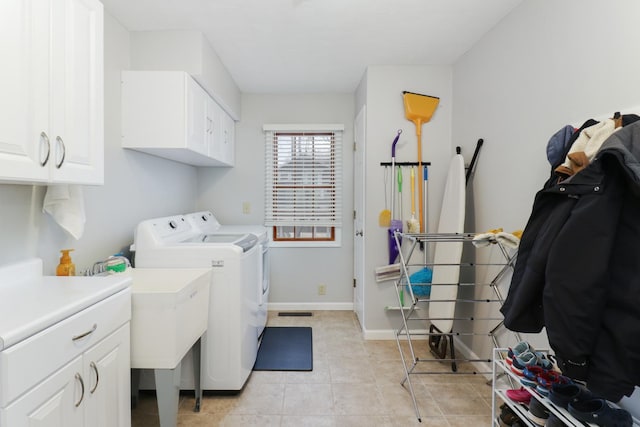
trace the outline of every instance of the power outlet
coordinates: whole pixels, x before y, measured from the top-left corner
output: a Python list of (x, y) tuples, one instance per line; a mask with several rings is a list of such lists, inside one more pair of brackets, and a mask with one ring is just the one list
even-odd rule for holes
[(251, 210), (251, 207), (250, 202), (243, 202), (242, 205), (242, 211), (244, 215), (250, 214)]
[(326, 286), (325, 284), (322, 284), (318, 285), (318, 295), (326, 295)]

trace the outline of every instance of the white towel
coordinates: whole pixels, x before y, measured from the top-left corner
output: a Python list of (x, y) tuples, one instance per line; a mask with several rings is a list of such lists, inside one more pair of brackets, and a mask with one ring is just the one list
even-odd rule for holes
[(514, 249), (518, 248), (520, 241), (519, 237), (511, 233), (504, 232), (500, 232), (496, 234), (496, 240), (506, 247)]
[(43, 212), (50, 214), (57, 223), (77, 240), (79, 240), (83, 233), (86, 220), (84, 202), (82, 188), (76, 185), (50, 185), (47, 189), (44, 199), (43, 206)]

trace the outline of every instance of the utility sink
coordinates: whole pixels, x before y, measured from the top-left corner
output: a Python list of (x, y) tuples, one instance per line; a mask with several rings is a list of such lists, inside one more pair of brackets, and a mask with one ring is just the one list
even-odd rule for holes
[(130, 270), (132, 279), (131, 360), (131, 368), (158, 369), (174, 369), (188, 351), (207, 329), (211, 270), (207, 268), (135, 268)]
[(153, 369), (155, 378), (158, 410), (161, 427), (176, 427), (179, 398), (179, 381), (181, 370), (181, 362), (188, 350), (193, 349), (194, 359), (195, 405), (194, 411), (199, 412), (202, 398), (202, 390), (200, 384), (200, 339), (207, 329), (208, 321), (211, 268), (136, 268), (130, 270), (132, 279), (131, 352), (131, 366), (135, 373), (132, 379), (132, 399), (137, 401), (137, 395), (140, 369)]

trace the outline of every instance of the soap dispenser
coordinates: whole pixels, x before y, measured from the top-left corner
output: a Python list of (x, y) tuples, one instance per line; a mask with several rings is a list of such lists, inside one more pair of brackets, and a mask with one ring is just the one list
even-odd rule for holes
[(72, 260), (69, 254), (74, 249), (61, 249), (62, 256), (61, 256), (59, 265), (57, 266), (56, 273), (57, 276), (75, 276), (75, 265)]

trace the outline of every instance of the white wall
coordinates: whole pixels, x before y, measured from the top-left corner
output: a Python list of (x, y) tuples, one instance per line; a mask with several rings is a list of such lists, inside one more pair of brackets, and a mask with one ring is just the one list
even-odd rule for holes
[(241, 93), (233, 78), (201, 32), (192, 30), (170, 30), (166, 31), (135, 31), (130, 33), (131, 47), (131, 69), (140, 70), (176, 70), (188, 72), (235, 120), (240, 118)]
[[(353, 254), (351, 213), (353, 209), (352, 178), (354, 101), (353, 94), (319, 94), (273, 95), (243, 94), (242, 99), (241, 121), (236, 123), (236, 163), (234, 168), (200, 168), (198, 174), (198, 208), (212, 210), (222, 223), (233, 224), (264, 224), (264, 168), (265, 162), (263, 125), (279, 123), (342, 123), (345, 127), (343, 138), (343, 219), (342, 246), (338, 248), (272, 248), (270, 304), (285, 307), (289, 304), (292, 308), (341, 307), (352, 303)], [(317, 286), (322, 283), (327, 285), (326, 296), (317, 295)], [(243, 214), (243, 203), (250, 204), (250, 214)]]
[(23, 185), (0, 185), (0, 265), (35, 256), (43, 257), (45, 274), (55, 274), (60, 248), (76, 248), (72, 255), (78, 272), (91, 266), (95, 261), (102, 260), (132, 243), (134, 226), (142, 219), (191, 211), (195, 208), (196, 194), (196, 170), (192, 167), (120, 148), (120, 71), (129, 67), (129, 33), (109, 15), (105, 12), (105, 122), (105, 182), (103, 186), (83, 187), (87, 220), (84, 235), (77, 241), (64, 232), (48, 215), (42, 213), (42, 204), (46, 187)]
[[(365, 323), (364, 328), (366, 337), (389, 337), (391, 330), (398, 328), (401, 320), (397, 312), (385, 312), (384, 306), (398, 304), (393, 282), (375, 283), (375, 267), (388, 265), (388, 227), (381, 227), (378, 222), (379, 212), (385, 208), (385, 168), (380, 166), (380, 162), (390, 162), (392, 142), (399, 128), (403, 131), (396, 146), (396, 161), (418, 162), (416, 129), (414, 123), (405, 118), (402, 91), (408, 91), (440, 97), (440, 103), (430, 122), (422, 125), (422, 162), (431, 162), (429, 180), (428, 208), (429, 214), (429, 230), (433, 231), (438, 219), (445, 178), (454, 149), (451, 142), (452, 86), (452, 71), (450, 66), (370, 66), (357, 92), (358, 104), (366, 102), (367, 109), (366, 144), (366, 187), (364, 243), (365, 247)], [(409, 170), (405, 169), (403, 189), (403, 224), (410, 218)], [(400, 214), (396, 208), (395, 219), (401, 219)], [(390, 190), (391, 180), (389, 176), (387, 185)]]
[[(475, 177), (476, 231), (502, 227), (507, 231), (524, 228), (530, 213), (534, 196), (549, 176), (550, 166), (546, 158), (545, 146), (552, 134), (567, 124), (580, 126), (586, 119), (610, 117), (615, 111), (640, 113), (640, 57), (634, 53), (640, 34), (637, 18), (640, 14), (640, 2), (632, 0), (567, 0), (560, 2), (549, 0), (526, 0), (455, 64), (453, 75), (453, 143), (467, 146), (480, 137), (486, 139)], [(474, 349), (481, 352), (479, 343)]]

